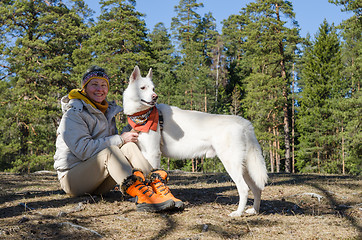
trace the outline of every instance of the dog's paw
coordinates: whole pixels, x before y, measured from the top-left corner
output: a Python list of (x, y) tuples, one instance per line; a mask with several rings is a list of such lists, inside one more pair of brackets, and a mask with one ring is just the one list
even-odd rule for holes
[(247, 209), (245, 212), (248, 214), (253, 215), (257, 214), (257, 211), (253, 208), (249, 208), (251, 209)]
[(242, 212), (237, 210), (238, 211), (235, 211), (229, 214), (230, 217), (240, 217), (242, 214)]

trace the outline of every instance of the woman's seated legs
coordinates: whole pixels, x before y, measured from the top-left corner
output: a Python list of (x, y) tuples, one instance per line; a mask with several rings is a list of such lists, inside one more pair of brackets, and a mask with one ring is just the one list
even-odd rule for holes
[(123, 180), (132, 174), (132, 169), (131, 165), (117, 146), (112, 146), (105, 149), (89, 159), (79, 164), (70, 170), (68, 172), (60, 181), (62, 189), (71, 196), (77, 196), (87, 194), (104, 193), (112, 189), (116, 183), (122, 184)]

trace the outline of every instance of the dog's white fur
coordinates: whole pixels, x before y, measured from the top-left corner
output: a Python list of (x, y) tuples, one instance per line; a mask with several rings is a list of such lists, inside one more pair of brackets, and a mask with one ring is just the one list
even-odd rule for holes
[[(239, 204), (237, 210), (231, 213), (230, 216), (234, 217), (242, 215), (247, 201), (249, 186), (252, 191), (254, 196), (254, 202), (253, 207), (245, 212), (254, 214), (259, 212), (261, 197), (261, 193), (268, 179), (267, 172), (264, 159), (262, 155), (260, 146), (256, 138), (252, 125), (249, 121), (238, 116), (228, 115), (219, 115), (187, 110), (181, 110), (180, 108), (163, 104), (157, 104), (157, 108), (162, 112), (164, 122), (162, 133), (159, 126), (156, 132), (151, 130), (148, 133), (140, 132), (138, 139), (138, 146), (145, 157), (154, 168), (159, 168), (161, 155), (177, 159), (190, 159), (204, 156), (209, 157), (217, 156), (222, 162), (226, 170), (236, 185), (239, 196)], [(130, 77), (129, 85), (124, 92), (123, 96), (124, 112), (128, 116), (155, 106), (157, 99), (152, 80), (152, 69), (150, 69), (148, 74), (145, 78), (141, 77), (139, 68), (136, 66)]]

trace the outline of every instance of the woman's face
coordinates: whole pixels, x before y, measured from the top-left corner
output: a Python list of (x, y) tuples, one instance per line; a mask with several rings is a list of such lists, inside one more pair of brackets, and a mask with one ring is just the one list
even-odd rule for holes
[(106, 80), (102, 79), (100, 79), (94, 78), (96, 79), (92, 79), (85, 87), (85, 91), (88, 97), (89, 98), (94, 101), (99, 103), (103, 102), (106, 98), (108, 93), (108, 86)]

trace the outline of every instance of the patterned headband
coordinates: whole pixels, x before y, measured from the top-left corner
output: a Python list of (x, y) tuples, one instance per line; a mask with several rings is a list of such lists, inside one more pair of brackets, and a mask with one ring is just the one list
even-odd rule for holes
[(91, 72), (90, 72), (86, 75), (84, 77), (82, 81), (82, 88), (84, 88), (91, 80), (96, 78), (98, 79), (102, 79), (106, 81), (109, 89), (109, 78), (107, 74), (105, 72), (101, 71), (93, 71)]

